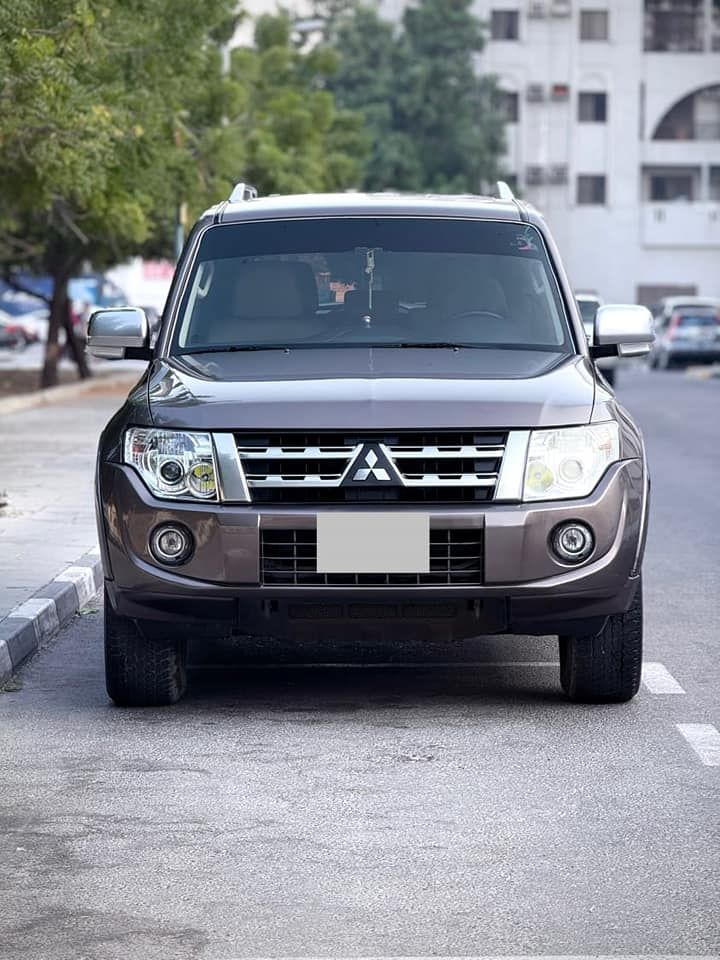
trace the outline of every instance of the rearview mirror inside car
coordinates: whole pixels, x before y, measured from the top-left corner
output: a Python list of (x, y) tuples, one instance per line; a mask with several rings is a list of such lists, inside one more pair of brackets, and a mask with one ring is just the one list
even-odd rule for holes
[(639, 305), (606, 305), (598, 308), (595, 318), (593, 344), (590, 349), (591, 355), (595, 357), (616, 355), (623, 356), (640, 356), (648, 353), (654, 340), (652, 316), (647, 308)]
[(123, 307), (97, 310), (91, 315), (88, 326), (87, 351), (92, 356), (105, 359), (150, 359), (149, 334), (149, 324), (144, 310), (134, 307)]

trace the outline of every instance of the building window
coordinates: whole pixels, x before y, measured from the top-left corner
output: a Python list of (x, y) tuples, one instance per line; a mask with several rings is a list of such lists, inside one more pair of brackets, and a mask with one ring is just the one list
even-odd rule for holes
[(606, 179), (604, 175), (579, 175), (577, 179), (577, 204), (601, 205), (605, 203), (606, 191)]
[(689, 174), (650, 174), (650, 185), (649, 198), (651, 202), (684, 201), (693, 201), (693, 175)]
[(491, 38), (494, 40), (511, 41), (519, 39), (519, 10), (491, 10)]
[(712, 167), (711, 165), (709, 173), (709, 200), (716, 203), (720, 202), (720, 167)]
[(519, 96), (517, 92), (510, 91), (498, 90), (495, 95), (495, 103), (497, 111), (502, 117), (506, 123), (517, 123), (519, 120)]
[(645, 51), (662, 52), (703, 52), (704, 7), (703, 0), (645, 0), (645, 14), (644, 47)]
[(607, 10), (582, 10), (580, 13), (580, 41), (607, 41), (609, 36), (609, 15)]
[(580, 92), (578, 98), (578, 121), (588, 123), (605, 123), (607, 120), (607, 94), (604, 92)]
[(652, 138), (654, 140), (720, 140), (720, 84), (707, 87), (688, 95), (671, 107), (658, 124)]

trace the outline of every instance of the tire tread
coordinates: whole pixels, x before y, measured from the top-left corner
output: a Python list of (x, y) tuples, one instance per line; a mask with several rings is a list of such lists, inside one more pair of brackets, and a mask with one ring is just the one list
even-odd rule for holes
[(635, 596), (627, 612), (610, 616), (603, 630), (596, 635), (580, 635), (559, 637), (561, 676), (561, 682), (564, 692), (574, 701), (595, 703), (628, 701), (637, 693), (640, 684), (642, 664), (643, 615), (642, 608), (642, 585), (638, 584)]
[(145, 637), (136, 621), (115, 614), (106, 591), (105, 600), (105, 658), (106, 688), (109, 696), (118, 706), (161, 706), (176, 703), (183, 695), (187, 686), (186, 671), (186, 641), (171, 638), (161, 639)]

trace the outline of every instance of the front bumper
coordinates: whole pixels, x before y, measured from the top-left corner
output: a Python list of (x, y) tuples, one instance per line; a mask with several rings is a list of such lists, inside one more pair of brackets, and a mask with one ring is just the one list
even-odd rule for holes
[[(279, 508), (167, 502), (154, 499), (131, 468), (116, 463), (102, 463), (98, 475), (98, 515), (101, 545), (110, 599), (119, 614), (151, 621), (194, 622), (242, 633), (277, 635), (341, 623), (363, 625), (393, 619), (398, 627), (434, 627), (457, 636), (510, 632), (544, 634), (599, 628), (607, 616), (628, 609), (637, 585), (646, 527), (647, 481), (639, 458), (613, 464), (591, 496), (586, 499), (535, 504), (486, 504), (470, 507), (427, 506), (431, 528), (481, 528), (485, 561), (481, 582), (465, 586), (384, 587), (266, 586), (261, 583), (260, 529), (314, 529), (318, 507)], [(161, 568), (149, 553), (148, 536), (157, 523), (180, 521), (192, 531), (196, 545), (193, 557), (180, 568)], [(554, 559), (547, 545), (554, 526), (564, 520), (581, 520), (592, 526), (596, 541), (595, 551), (586, 563), (572, 568)]]

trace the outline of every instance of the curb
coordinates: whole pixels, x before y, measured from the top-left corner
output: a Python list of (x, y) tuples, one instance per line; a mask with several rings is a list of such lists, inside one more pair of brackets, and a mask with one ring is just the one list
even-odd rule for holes
[(103, 581), (102, 566), (97, 548), (81, 557), (0, 621), (0, 688), (7, 682), (22, 664), (37, 651), (41, 644), (54, 636), (98, 591)]
[(0, 399), (0, 416), (39, 406), (53, 404), (88, 393), (99, 387), (103, 389), (125, 387), (129, 390), (140, 378), (142, 371), (126, 371), (122, 373), (95, 373), (88, 379), (6, 398)]

